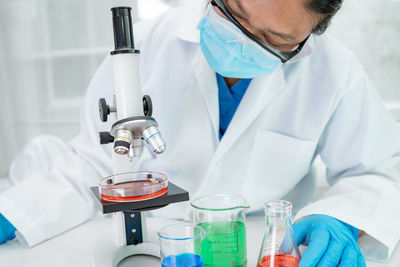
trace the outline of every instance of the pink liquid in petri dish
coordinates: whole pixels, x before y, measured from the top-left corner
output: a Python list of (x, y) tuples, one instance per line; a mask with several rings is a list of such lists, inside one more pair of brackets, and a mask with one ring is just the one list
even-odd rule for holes
[(168, 186), (161, 185), (159, 181), (148, 179), (150, 180), (143, 180), (123, 182), (114, 184), (107, 185), (107, 187), (102, 188), (100, 194), (101, 198), (105, 200), (117, 202), (126, 202), (144, 200), (154, 198), (160, 196), (164, 194), (168, 191)]

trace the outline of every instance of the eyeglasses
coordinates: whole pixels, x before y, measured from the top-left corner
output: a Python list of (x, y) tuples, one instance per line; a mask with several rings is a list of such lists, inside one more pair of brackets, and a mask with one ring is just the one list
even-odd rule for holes
[(228, 9), (224, 3), (224, 0), (211, 0), (211, 4), (219, 9), (229, 21), (235, 25), (244, 35), (267, 51), (280, 59), (283, 64), (295, 56), (299, 53), (306, 42), (308, 38), (307, 38), (301, 43), (299, 45), (295, 50), (291, 51), (281, 51), (273, 48), (267, 45), (257, 37), (250, 32), (243, 26), (239, 23), (233, 15)]

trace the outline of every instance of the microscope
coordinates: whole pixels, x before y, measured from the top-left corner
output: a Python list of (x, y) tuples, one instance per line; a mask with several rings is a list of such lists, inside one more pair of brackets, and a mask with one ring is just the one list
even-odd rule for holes
[(146, 95), (142, 97), (139, 73), (139, 61), (140, 51), (135, 48), (132, 25), (131, 14), (131, 8), (127, 7), (117, 7), (111, 9), (113, 18), (113, 23), (115, 50), (111, 52), (114, 80), (115, 93), (113, 106), (111, 107), (107, 104), (104, 98), (99, 99), (99, 112), (101, 121), (106, 122), (110, 113), (115, 112), (117, 116), (117, 121), (113, 124), (110, 132), (100, 132), (100, 143), (104, 145), (114, 141), (114, 153), (121, 155), (127, 155), (130, 161), (135, 157), (140, 157), (143, 148), (142, 144), (144, 140), (152, 149), (154, 153), (159, 154), (163, 153), (166, 148), (165, 144), (158, 129), (158, 123), (152, 116), (152, 102), (150, 96)]
[[(116, 113), (117, 120), (112, 126), (110, 132), (100, 132), (100, 144), (114, 143), (113, 150), (116, 160), (126, 159), (120, 155), (126, 155), (130, 161), (141, 156), (146, 143), (155, 155), (165, 152), (166, 145), (158, 128), (158, 123), (152, 116), (153, 105), (149, 95), (142, 96), (139, 71), (139, 63), (140, 51), (135, 48), (130, 7), (115, 7), (111, 9), (112, 15), (115, 48), (111, 53), (115, 93), (112, 105), (108, 105), (103, 97), (99, 101), (99, 114), (102, 122), (106, 122), (110, 113)], [(116, 202), (103, 199), (99, 187), (91, 187), (92, 191), (97, 198), (101, 205), (103, 214), (113, 213), (114, 242), (110, 242), (108, 236), (100, 239), (94, 250), (93, 261), (93, 266), (117, 266), (123, 259), (133, 255), (149, 255), (160, 257), (159, 245), (147, 241), (146, 217), (144, 211), (161, 208), (173, 203), (190, 200), (188, 192), (168, 181), (168, 188), (166, 192), (155, 197), (138, 201), (126, 201)], [(109, 177), (115, 177), (121, 174), (115, 174)], [(126, 176), (130, 173), (121, 173)], [(111, 178), (106, 180), (112, 182)]]

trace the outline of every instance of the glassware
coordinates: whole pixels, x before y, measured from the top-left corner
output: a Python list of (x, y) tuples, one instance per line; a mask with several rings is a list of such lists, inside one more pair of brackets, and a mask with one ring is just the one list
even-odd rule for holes
[(280, 200), (265, 202), (266, 226), (266, 230), (258, 260), (257, 267), (298, 267), (300, 260), (300, 254), (294, 237), (291, 219), (292, 207), (292, 203), (288, 201)]
[(133, 172), (117, 174), (104, 178), (99, 181), (99, 192), (102, 199), (115, 202), (126, 202), (144, 200), (154, 198), (164, 194), (168, 191), (168, 180), (167, 176), (161, 173), (153, 172), (143, 171), (141, 172)]
[(241, 196), (226, 194), (216, 194), (195, 199), (190, 203), (193, 208), (194, 221), (197, 226), (203, 230), (207, 235), (202, 244), (202, 247), (195, 247), (196, 252), (200, 254), (204, 262), (204, 266), (227, 267), (245, 267), (247, 263), (245, 216), (249, 206), (246, 200)]
[(161, 267), (203, 267), (203, 262), (200, 255), (203, 240), (206, 236), (205, 232), (201, 229), (195, 226), (186, 224), (174, 224), (163, 228), (156, 234), (159, 236), (161, 253)]

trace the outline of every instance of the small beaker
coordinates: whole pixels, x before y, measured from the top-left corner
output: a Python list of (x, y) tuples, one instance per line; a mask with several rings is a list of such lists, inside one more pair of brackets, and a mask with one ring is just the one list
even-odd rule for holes
[(187, 224), (174, 224), (165, 227), (158, 231), (157, 235), (158, 235), (160, 241), (161, 263), (161, 267), (203, 267), (203, 262), (200, 255), (201, 251), (195, 250), (195, 247), (201, 249), (203, 240), (206, 236), (205, 232), (201, 229), (195, 226)]
[(258, 260), (257, 267), (298, 267), (300, 262), (300, 254), (294, 237), (291, 219), (292, 207), (292, 202), (281, 200), (276, 200), (265, 203), (266, 230)]
[(246, 236), (245, 222), (246, 212), (249, 208), (248, 203), (244, 197), (236, 195), (226, 194), (217, 194), (198, 198), (190, 202), (193, 209), (194, 223), (203, 230), (207, 235), (202, 244), (202, 247), (196, 247), (196, 252), (200, 254), (203, 260), (205, 266), (226, 267), (245, 267), (247, 263)]

